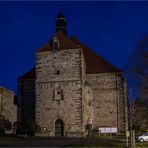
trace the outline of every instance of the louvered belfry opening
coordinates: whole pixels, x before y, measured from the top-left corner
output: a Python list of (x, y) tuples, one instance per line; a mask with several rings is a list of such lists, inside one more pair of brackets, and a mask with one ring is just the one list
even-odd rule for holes
[(56, 31), (57, 33), (60, 29), (66, 36), (67, 34), (67, 21), (63, 13), (61, 12), (57, 15), (56, 20)]

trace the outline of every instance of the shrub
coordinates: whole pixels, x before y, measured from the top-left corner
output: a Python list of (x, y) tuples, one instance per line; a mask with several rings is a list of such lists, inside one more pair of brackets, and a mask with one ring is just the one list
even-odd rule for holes
[(16, 133), (21, 135), (34, 136), (35, 131), (36, 132), (40, 132), (41, 128), (39, 127), (40, 126), (31, 121), (25, 121), (27, 122), (20, 123), (18, 126)]

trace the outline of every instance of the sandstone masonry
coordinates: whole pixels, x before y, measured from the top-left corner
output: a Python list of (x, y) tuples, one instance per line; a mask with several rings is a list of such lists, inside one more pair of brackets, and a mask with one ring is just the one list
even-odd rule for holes
[(5, 88), (0, 86), (0, 119), (1, 123), (0, 123), (2, 127), (3, 127), (7, 130), (4, 131), (9, 132), (13, 132), (12, 130), (15, 123), (16, 123), (17, 119), (17, 108), (15, 104), (14, 103), (14, 92), (11, 91)]

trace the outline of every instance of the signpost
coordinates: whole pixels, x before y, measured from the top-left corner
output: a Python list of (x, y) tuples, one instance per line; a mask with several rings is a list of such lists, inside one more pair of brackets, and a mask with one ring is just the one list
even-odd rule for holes
[(113, 134), (111, 133), (117, 133), (117, 127), (99, 127), (99, 133), (104, 133), (104, 134), (109, 133)]

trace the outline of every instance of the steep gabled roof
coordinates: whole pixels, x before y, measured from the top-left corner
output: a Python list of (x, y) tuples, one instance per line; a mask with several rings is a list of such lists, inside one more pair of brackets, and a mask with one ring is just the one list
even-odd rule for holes
[(35, 67), (33, 68), (18, 78), (19, 79), (35, 79), (36, 78), (35, 71)]
[[(52, 47), (53, 37), (57, 37), (60, 43), (60, 50), (72, 49), (76, 49), (81, 48), (83, 50), (85, 62), (86, 62), (86, 73), (88, 74), (103, 73), (118, 72), (122, 72), (118, 68), (114, 66), (102, 57), (86, 46), (77, 39), (73, 37), (69, 37), (65, 35), (62, 31), (58, 31), (49, 41), (48, 43), (37, 51), (38, 52), (52, 51), (53, 49)], [(32, 68), (32, 69), (20, 77), (18, 78), (21, 79), (31, 79), (35, 78), (35, 68)]]
[(121, 70), (120, 70), (114, 66), (102, 57), (97, 54), (92, 50), (86, 46), (77, 39), (73, 37), (71, 37), (71, 39), (75, 44), (81, 48), (82, 48), (83, 51), (86, 64), (86, 72), (87, 74), (102, 73), (117, 72), (121, 72)]
[(36, 52), (52, 51), (53, 49), (53, 44), (52, 46), (53, 42), (53, 37), (57, 37), (60, 43), (60, 50), (69, 49), (76, 49), (77, 47), (76, 46), (70, 38), (65, 35), (62, 31), (58, 31), (49, 41), (47, 44), (46, 44)]

